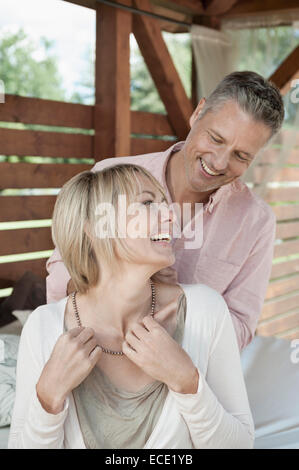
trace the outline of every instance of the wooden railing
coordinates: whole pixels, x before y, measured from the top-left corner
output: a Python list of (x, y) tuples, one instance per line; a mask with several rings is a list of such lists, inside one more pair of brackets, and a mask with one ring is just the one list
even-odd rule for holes
[[(43, 193), (46, 188), (59, 188), (74, 175), (91, 167), (96, 162), (111, 155), (95, 155), (93, 130), (94, 122), (94, 107), (91, 106), (7, 95), (5, 104), (0, 104), (0, 121), (18, 123), (62, 127), (61, 131), (0, 128), (0, 155), (32, 156), (58, 158), (64, 159), (62, 163), (30, 163), (24, 162), (12, 163), (4, 162), (0, 163), (0, 189), (40, 188), (40, 195), (0, 195), (0, 222), (29, 221), (51, 219), (56, 196)], [(280, 335), (287, 338), (299, 337), (299, 259), (290, 259), (273, 265), (269, 287), (257, 332), (262, 335)], [(53, 244), (51, 238), (50, 227), (32, 227), (26, 228), (0, 230), (0, 256), (28, 253), (29, 260), (0, 262), (0, 288), (12, 287), (15, 281), (20, 278), (25, 271), (29, 270), (41, 276), (46, 277), (45, 263), (48, 255), (34, 260), (34, 252), (53, 250)], [(281, 242), (275, 246), (274, 261), (278, 258), (299, 254), (299, 188), (276, 188), (269, 190), (265, 198), (268, 203), (296, 201), (296, 203), (283, 206), (272, 206), (278, 220), (276, 238)], [(175, 134), (166, 116), (143, 112), (131, 111), (131, 155), (166, 150), (176, 139)], [(295, 147), (290, 154), (286, 163), (297, 164), (297, 168), (283, 167), (275, 176), (273, 181), (299, 181), (299, 136)], [(276, 157), (270, 148), (262, 163), (271, 164)], [(262, 169), (259, 165), (254, 172), (255, 182), (260, 182), (262, 177)], [(68, 159), (77, 159), (79, 163), (68, 163)], [(160, 139), (164, 136), (171, 136), (172, 141)], [(82, 163), (80, 159), (88, 159), (88, 163)], [(70, 134), (66, 128), (73, 129)]]

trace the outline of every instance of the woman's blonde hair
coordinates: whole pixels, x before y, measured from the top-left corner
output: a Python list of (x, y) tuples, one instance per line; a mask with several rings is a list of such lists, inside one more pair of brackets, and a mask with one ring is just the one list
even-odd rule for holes
[(97, 172), (85, 171), (73, 177), (63, 186), (57, 198), (53, 213), (52, 228), (52, 238), (61, 255), (63, 261), (69, 273), (77, 291), (83, 293), (87, 291), (89, 287), (93, 286), (100, 280), (100, 267), (94, 249), (94, 242), (96, 244), (99, 257), (113, 269), (117, 269), (117, 259), (116, 252), (117, 248), (122, 248), (126, 251), (125, 246), (121, 239), (117, 237), (113, 238), (114, 230), (114, 221), (108, 218), (107, 232), (112, 236), (101, 238), (96, 237), (95, 233), (97, 221), (97, 208), (99, 203), (107, 203), (113, 205), (116, 221), (118, 216), (118, 195), (126, 195), (128, 203), (133, 201), (140, 187), (138, 175), (147, 177), (166, 199), (165, 192), (159, 182), (143, 167), (133, 164), (118, 164)]

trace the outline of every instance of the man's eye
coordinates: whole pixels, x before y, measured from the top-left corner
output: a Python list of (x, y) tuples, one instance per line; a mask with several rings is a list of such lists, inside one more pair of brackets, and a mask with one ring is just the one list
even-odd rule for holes
[(221, 144), (222, 142), (222, 141), (217, 139), (212, 135), (210, 133), (210, 136), (215, 143)]
[(247, 159), (243, 157), (238, 153), (236, 153), (236, 156), (242, 161), (247, 161)]
[(146, 200), (148, 201), (145, 201), (141, 204), (147, 205), (149, 205), (154, 202), (151, 200)]

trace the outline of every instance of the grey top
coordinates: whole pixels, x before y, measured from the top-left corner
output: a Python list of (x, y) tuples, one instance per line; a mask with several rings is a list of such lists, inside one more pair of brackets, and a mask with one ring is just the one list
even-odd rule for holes
[[(97, 365), (82, 383), (73, 390), (73, 394), (81, 430), (85, 444), (87, 449), (136, 449), (143, 448), (152, 433), (161, 413), (168, 391), (166, 384), (157, 380), (147, 385), (137, 392), (133, 392), (120, 389), (113, 385), (105, 373)], [(177, 311), (177, 328), (172, 336), (180, 345), (183, 337), (186, 313), (186, 297), (183, 293), (179, 299)]]

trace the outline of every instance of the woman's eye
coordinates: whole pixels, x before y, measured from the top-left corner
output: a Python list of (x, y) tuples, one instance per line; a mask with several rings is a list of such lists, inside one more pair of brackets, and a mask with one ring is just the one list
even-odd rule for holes
[(146, 205), (150, 205), (153, 201), (151, 200), (147, 200), (148, 201), (144, 201), (142, 204)]

